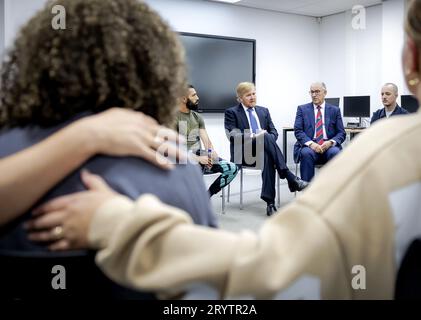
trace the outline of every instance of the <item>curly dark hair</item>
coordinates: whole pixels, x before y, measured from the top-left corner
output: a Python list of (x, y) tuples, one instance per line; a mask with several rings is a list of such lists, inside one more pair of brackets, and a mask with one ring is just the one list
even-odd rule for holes
[[(0, 94), (0, 128), (35, 124), (43, 126), (51, 126), (66, 120), (78, 113), (85, 111), (99, 112), (114, 106), (142, 111), (158, 120), (162, 124), (173, 124), (178, 99), (186, 91), (184, 56), (184, 51), (177, 36), (161, 18), (144, 3), (137, 0), (61, 0), (50, 2), (23, 27), (5, 61), (2, 67)], [(66, 13), (66, 30), (54, 30), (51, 23), (54, 16), (50, 10), (56, 3), (64, 6)]]

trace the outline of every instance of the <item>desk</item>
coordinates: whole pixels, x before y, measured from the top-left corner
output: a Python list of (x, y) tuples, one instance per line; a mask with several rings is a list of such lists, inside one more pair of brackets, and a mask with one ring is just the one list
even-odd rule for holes
[[(289, 163), (287, 161), (287, 138), (288, 132), (294, 131), (293, 127), (284, 127), (282, 128), (283, 136), (283, 154), (285, 159), (285, 163)], [(357, 134), (362, 132), (366, 128), (345, 128), (345, 132), (350, 135), (350, 140), (352, 140)]]
[(350, 140), (351, 140), (358, 134), (364, 131), (367, 128), (345, 128), (346, 133), (350, 135)]

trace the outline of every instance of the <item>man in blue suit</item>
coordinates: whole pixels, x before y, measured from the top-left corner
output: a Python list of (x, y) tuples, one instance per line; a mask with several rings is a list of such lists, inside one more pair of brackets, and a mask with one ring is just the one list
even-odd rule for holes
[(294, 127), (294, 131), (297, 141), (294, 147), (294, 160), (296, 163), (301, 162), (300, 167), (301, 178), (305, 181), (311, 181), (314, 175), (316, 164), (324, 164), (334, 157), (342, 149), (341, 145), (346, 137), (340, 110), (338, 107), (326, 103), (324, 99), (327, 93), (326, 86), (323, 82), (319, 82), (311, 84), (310, 93), (313, 102), (298, 106), (296, 116)]
[(277, 210), (274, 204), (275, 194), (275, 183), (276, 169), (281, 179), (287, 179), (289, 188), (291, 192), (302, 191), (308, 184), (290, 172), (285, 163), (284, 157), (276, 142), (278, 135), (277, 131), (273, 123), (268, 109), (260, 106), (256, 106), (256, 90), (253, 83), (243, 82), (236, 87), (237, 97), (240, 104), (230, 108), (225, 111), (225, 127), (230, 143), (231, 161), (241, 166), (242, 165), (254, 166), (262, 168), (262, 186), (261, 197), (267, 204), (267, 215), (270, 216)]

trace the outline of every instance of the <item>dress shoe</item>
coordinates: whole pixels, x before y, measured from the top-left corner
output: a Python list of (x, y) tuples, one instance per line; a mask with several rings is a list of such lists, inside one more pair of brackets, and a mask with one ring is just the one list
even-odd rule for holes
[(288, 186), (290, 191), (293, 192), (297, 191), (301, 191), (307, 187), (309, 183), (300, 179), (299, 177), (295, 177), (295, 179), (291, 181), (288, 181)]
[(268, 204), (267, 207), (267, 216), (271, 216), (275, 211), (276, 213), (277, 209), (274, 204)]

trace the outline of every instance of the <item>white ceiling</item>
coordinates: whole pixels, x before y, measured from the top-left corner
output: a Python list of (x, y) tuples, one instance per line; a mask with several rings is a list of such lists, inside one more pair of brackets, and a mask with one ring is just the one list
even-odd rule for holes
[[(250, 7), (255, 8), (303, 15), (315, 17), (321, 17), (349, 10), (351, 10), (354, 5), (361, 5), (366, 7), (382, 3), (382, 0), (242, 0), (232, 5)], [(203, 0), (208, 1), (216, 2), (218, 0)]]

